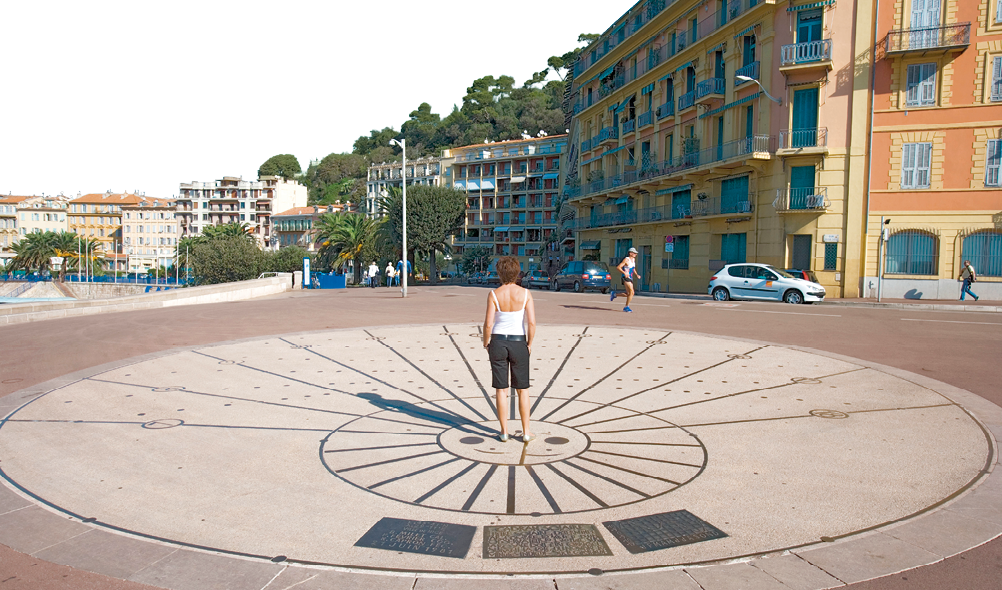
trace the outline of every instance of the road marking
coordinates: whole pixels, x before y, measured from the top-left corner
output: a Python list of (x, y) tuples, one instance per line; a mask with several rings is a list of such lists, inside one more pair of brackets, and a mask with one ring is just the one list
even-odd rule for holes
[(913, 321), (928, 322), (947, 323), (968, 324), (987, 325), (1002, 326), (1002, 323), (998, 322), (981, 322), (959, 321), (941, 320), (923, 319), (901, 318), (902, 321)]
[(723, 311), (749, 312), (793, 315), (802, 315), (816, 317), (842, 317), (841, 315), (831, 314), (820, 314), (801, 312), (792, 312), (776, 311), (762, 310), (740, 309), (721, 309)]

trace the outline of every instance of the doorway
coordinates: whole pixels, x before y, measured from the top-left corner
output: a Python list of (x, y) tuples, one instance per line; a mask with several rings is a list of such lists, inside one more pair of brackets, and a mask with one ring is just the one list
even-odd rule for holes
[(803, 270), (811, 270), (811, 257), (812, 243), (813, 239), (811, 235), (794, 235), (792, 244), (791, 265), (794, 269)]
[(640, 291), (649, 291), (651, 284), (651, 269), (652, 245), (640, 246), (638, 266), (641, 274), (641, 280)]

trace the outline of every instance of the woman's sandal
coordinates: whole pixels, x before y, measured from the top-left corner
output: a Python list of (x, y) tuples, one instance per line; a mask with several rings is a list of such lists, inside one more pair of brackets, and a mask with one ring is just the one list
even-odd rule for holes
[(499, 436), (499, 440), (502, 442), (508, 442), (509, 438), (510, 438), (508, 434), (500, 434)]
[(528, 443), (535, 439), (537, 435), (523, 435), (522, 439), (524, 443)]

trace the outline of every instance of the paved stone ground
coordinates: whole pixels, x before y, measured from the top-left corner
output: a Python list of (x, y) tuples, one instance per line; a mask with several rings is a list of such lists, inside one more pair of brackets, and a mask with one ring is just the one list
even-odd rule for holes
[[(840, 309), (760, 304), (638, 301), (634, 315), (623, 314), (599, 295), (536, 293), (541, 320), (554, 321), (539, 331), (533, 371), (538, 442), (496, 444), (485, 356), (475, 336), (486, 290), (456, 287), (418, 290), (404, 302), (388, 290), (292, 294), (257, 301), (46, 322), (3, 330), (22, 342), (0, 393), (32, 386), (0, 400), (2, 414), (34, 399), (0, 428), (0, 469), (21, 488), (0, 497), (0, 541), (35, 557), (163, 587), (287, 587), (317, 574), (301, 588), (333, 576), (372, 584), (415, 583), (414, 575), (388, 578), (302, 568), (298, 561), (412, 571), (579, 572), (687, 564), (769, 552), (750, 562), (635, 574), (556, 578), (558, 587), (642, 587), (677, 582), (683, 587), (830, 587), (885, 574), (937, 561), (997, 536), (1000, 486), (980, 477), (993, 464), (998, 408), (960, 389), (890, 367), (838, 355), (927, 365), (962, 364), (974, 382), (999, 375), (977, 348), (998, 346), (998, 325), (991, 316)], [(485, 559), (483, 541), (488, 525), (592, 524), (613, 556)], [(471, 548), (462, 560), (353, 546), (356, 540), (385, 516), (476, 526)], [(633, 555), (605, 523), (685, 509), (729, 536)], [(91, 333), (97, 340), (55, 369), (42, 356), (72, 349), (68, 343), (44, 346), (45, 337)], [(442, 324), (395, 327), (388, 311)], [(936, 358), (918, 335), (937, 334), (939, 350), (960, 349)], [(530, 577), (502, 587), (553, 587), (553, 581)], [(846, 536), (927, 510), (925, 514), (868, 534)], [(449, 587), (447, 580), (422, 575), (417, 587)], [(249, 555), (243, 559), (216, 556), (191, 546)], [(907, 572), (934, 577), (953, 563)], [(865, 342), (861, 328), (894, 330)], [(73, 370), (54, 389), (39, 381)], [(887, 347), (926, 350), (923, 359)], [(601, 552), (575, 537), (578, 552)], [(828, 352), (799, 349), (805, 339)], [(553, 548), (562, 539), (550, 535), (542, 545)], [(857, 354), (876, 344), (884, 354)], [(158, 325), (156, 340), (142, 330)], [(123, 536), (115, 527), (147, 537)], [(284, 555), (284, 567), (268, 559)], [(709, 337), (707, 331), (741, 338)], [(992, 551), (981, 562), (992, 568)]]

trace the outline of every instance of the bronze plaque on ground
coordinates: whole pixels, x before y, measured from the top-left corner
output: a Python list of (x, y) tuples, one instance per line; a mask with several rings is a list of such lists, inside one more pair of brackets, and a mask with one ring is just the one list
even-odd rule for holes
[(685, 510), (656, 514), (618, 521), (603, 522), (604, 526), (633, 554), (659, 550), (699, 542), (727, 537), (725, 533)]
[(465, 558), (477, 529), (475, 526), (460, 525), (430, 521), (419, 521), (389, 518), (382, 518), (356, 542), (354, 546), (382, 549), (394, 551), (460, 558)]
[(555, 524), (553, 525), (530, 525), (484, 526), (483, 558), (527, 558), (550, 557), (599, 556), (613, 555), (596, 526), (588, 524)]

